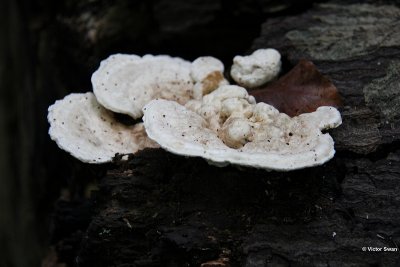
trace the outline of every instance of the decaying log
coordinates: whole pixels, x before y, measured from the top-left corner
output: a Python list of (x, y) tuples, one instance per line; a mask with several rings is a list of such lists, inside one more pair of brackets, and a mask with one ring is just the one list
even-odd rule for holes
[[(348, 5), (320, 4), (299, 16), (270, 19), (263, 25), (260, 37), (254, 43), (252, 49), (273, 47), (281, 51), (284, 59), (284, 69), (288, 70), (302, 58), (313, 61), (320, 71), (331, 78), (343, 97), (344, 105), (342, 109), (343, 125), (332, 131), (337, 151), (335, 158), (323, 166), (285, 173), (269, 172), (248, 168), (236, 168), (232, 166), (221, 168), (210, 166), (202, 159), (176, 156), (159, 149), (148, 149), (131, 156), (127, 162), (115, 164), (101, 181), (92, 199), (95, 207), (94, 214), (79, 246), (75, 259), (78, 266), (244, 266), (248, 267), (279, 266), (400, 266), (400, 216), (400, 29), (398, 23), (400, 8), (395, 6), (360, 4)], [(369, 248), (392, 248), (398, 252), (369, 252)]]

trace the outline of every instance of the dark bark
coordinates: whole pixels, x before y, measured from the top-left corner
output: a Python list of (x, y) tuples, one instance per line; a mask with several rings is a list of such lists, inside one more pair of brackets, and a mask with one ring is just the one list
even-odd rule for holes
[(395, 6), (349, 5), (322, 4), (300, 16), (274, 19), (264, 24), (261, 36), (254, 42), (253, 49), (269, 46), (274, 47), (281, 51), (286, 61), (287, 68), (296, 63), (303, 57), (313, 61), (320, 71), (332, 79), (344, 99), (343, 118), (343, 125), (332, 132), (337, 143), (338, 151), (353, 152), (360, 154), (368, 154), (376, 151), (380, 152), (384, 150), (394, 151), (399, 148), (400, 134), (400, 110), (399, 79), (400, 49), (398, 45), (400, 40), (400, 30), (393, 25), (398, 25), (399, 7)]
[[(100, 189), (95, 200), (99, 209), (97, 214), (91, 222), (79, 253), (79, 266), (108, 266), (114, 264), (121, 266), (128, 263), (139, 266), (197, 266), (207, 261), (214, 260), (224, 253), (233, 266), (239, 266), (246, 261), (243, 253), (244, 245), (250, 241), (256, 225), (298, 225), (293, 231), (301, 231), (298, 227), (304, 223), (310, 223), (317, 214), (325, 214), (316, 208), (317, 203), (322, 203), (324, 209), (331, 202), (324, 198), (332, 197), (338, 193), (337, 182), (332, 178), (343, 177), (343, 173), (337, 173), (339, 162), (335, 161), (324, 167), (285, 173), (268, 172), (252, 169), (239, 170), (233, 167), (219, 168), (210, 166), (202, 159), (187, 159), (154, 149), (141, 152), (132, 157), (129, 163), (109, 172), (99, 185)], [(328, 168), (329, 176), (321, 179)], [(329, 241), (331, 233), (326, 233)], [(301, 242), (309, 242), (305, 239)]]
[(400, 213), (397, 200), (400, 165), (399, 152), (392, 153), (377, 161), (361, 158), (351, 158), (340, 156), (321, 167), (286, 173), (279, 173), (248, 169), (239, 170), (233, 167), (220, 168), (208, 166), (202, 159), (187, 159), (159, 150), (146, 150), (133, 156), (129, 163), (109, 172), (102, 182), (94, 200), (98, 210), (91, 222), (78, 254), (78, 266), (198, 266), (202, 263), (217, 259), (222, 255), (230, 259), (231, 266), (320, 266), (327, 264), (331, 266), (397, 266), (399, 262), (397, 252), (368, 253), (361, 250), (363, 246), (384, 247), (397, 247), (399, 237)]

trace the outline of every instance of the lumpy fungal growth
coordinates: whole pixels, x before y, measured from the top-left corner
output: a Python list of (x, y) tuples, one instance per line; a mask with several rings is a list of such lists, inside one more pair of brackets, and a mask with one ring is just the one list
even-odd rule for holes
[[(256, 104), (253, 98), (247, 94), (246, 89), (236, 86), (222, 86), (199, 101), (191, 101), (185, 107), (173, 101), (159, 100), (153, 100), (145, 107), (143, 120), (149, 137), (161, 145), (164, 149), (180, 155), (203, 157), (213, 164), (222, 166), (229, 163), (238, 165), (249, 166), (271, 170), (289, 171), (322, 164), (334, 156), (333, 141), (329, 134), (323, 134), (321, 130), (336, 127), (341, 124), (341, 115), (334, 107), (320, 107), (315, 112), (303, 114), (292, 118), (285, 114), (280, 112), (272, 106), (264, 103)], [(163, 113), (168, 113), (169, 117), (162, 117)]]
[(281, 55), (277, 50), (269, 48), (271, 49), (261, 49), (254, 51), (251, 55), (247, 56), (238, 56), (234, 57), (233, 62), (231, 69), (231, 75), (234, 80), (240, 85), (250, 89), (255, 88), (273, 80), (277, 77), (280, 71), (281, 65)]
[(195, 83), (193, 90), (193, 95), (194, 99), (201, 99), (205, 95), (213, 91), (219, 87), (228, 84), (228, 81), (224, 78), (223, 74), (224, 70), (224, 66), (222, 62), (216, 58), (209, 56), (204, 57), (200, 57), (192, 62), (191, 71), (191, 76)]
[(218, 136), (226, 145), (232, 148), (239, 148), (243, 146), (252, 139), (252, 127), (248, 120), (244, 118), (236, 117), (231, 117), (224, 122)]

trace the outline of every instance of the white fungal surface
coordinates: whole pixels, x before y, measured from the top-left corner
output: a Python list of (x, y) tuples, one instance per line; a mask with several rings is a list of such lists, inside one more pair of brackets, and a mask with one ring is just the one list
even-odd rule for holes
[(247, 88), (254, 88), (262, 85), (276, 78), (280, 72), (281, 64), (281, 55), (277, 50), (273, 49), (260, 49), (255, 51), (249, 56), (235, 56), (233, 60), (233, 64), (231, 68), (231, 76), (238, 84)]
[(192, 62), (191, 71), (191, 76), (195, 84), (193, 90), (193, 99), (201, 99), (205, 95), (213, 91), (219, 87), (228, 84), (228, 81), (224, 77), (224, 66), (222, 62), (218, 59), (214, 57), (208, 56), (198, 58)]
[(133, 126), (127, 126), (115, 121), (112, 112), (105, 109), (97, 102), (95, 96), (91, 93), (83, 94), (70, 94), (63, 99), (55, 102), (48, 110), (48, 120), (50, 124), (49, 133), (51, 139), (55, 141), (60, 148), (66, 151), (76, 158), (84, 162), (91, 163), (101, 163), (110, 162), (116, 153), (134, 153), (146, 147), (158, 147), (158, 145), (148, 138), (145, 131), (142, 122)]
[(252, 111), (252, 104), (255, 104), (255, 100), (253, 96), (248, 95), (246, 89), (235, 85), (225, 85), (220, 87), (216, 90), (209, 94), (204, 96), (201, 100), (192, 100), (187, 103), (186, 107), (199, 114), (207, 121), (208, 127), (214, 131), (219, 131), (222, 126), (224, 121), (230, 116), (235, 117), (247, 117), (251, 115)]
[(102, 61), (99, 68), (93, 74), (91, 79), (94, 93), (99, 103), (109, 110), (120, 113), (127, 114), (134, 118), (140, 118), (142, 115), (142, 109), (144, 105), (153, 99), (159, 98), (177, 101), (178, 103), (183, 104), (193, 97), (193, 88), (194, 84), (190, 75), (191, 63), (180, 58), (172, 57), (165, 55), (146, 55), (142, 57), (135, 55), (115, 54)]
[(332, 158), (335, 152), (333, 140), (329, 134), (320, 132), (324, 129), (334, 128), (341, 124), (341, 115), (334, 107), (320, 107), (314, 112), (291, 118), (285, 114), (281, 113), (272, 106), (264, 103), (255, 104), (254, 99), (248, 95), (245, 89), (237, 86), (224, 86), (204, 97), (203, 101), (191, 101), (185, 107), (173, 101), (161, 100), (154, 100), (145, 106), (143, 120), (148, 136), (170, 152), (181, 155), (203, 157), (211, 163), (220, 166), (231, 164), (260, 168), (268, 170), (287, 171), (320, 165)]

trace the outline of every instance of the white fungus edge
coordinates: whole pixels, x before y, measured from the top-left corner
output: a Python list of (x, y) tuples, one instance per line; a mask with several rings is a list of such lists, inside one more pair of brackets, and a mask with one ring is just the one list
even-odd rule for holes
[[(274, 153), (242, 152), (238, 149), (233, 149), (226, 146), (224, 149), (218, 149), (211, 147), (205, 147), (196, 143), (186, 142), (171, 134), (166, 133), (160, 128), (160, 124), (153, 118), (157, 117), (159, 112), (163, 113), (167, 113), (169, 117), (173, 116), (175, 111), (181, 114), (187, 112), (193, 116), (197, 116), (199, 121), (204, 119), (196, 113), (187, 109), (175, 102), (163, 100), (153, 100), (145, 106), (143, 120), (148, 136), (159, 144), (163, 148), (172, 153), (185, 156), (200, 157), (217, 166), (225, 166), (230, 164), (277, 171), (289, 171), (311, 167), (320, 165), (333, 158), (335, 153), (334, 146), (334, 142), (331, 136), (327, 133), (324, 134), (319, 131), (318, 144), (312, 152), (306, 149), (301, 153), (280, 155), (279, 153)], [(340, 125), (341, 121), (340, 113), (334, 107), (320, 107), (318, 112), (324, 112), (328, 109), (334, 115), (330, 125), (335, 126)], [(315, 121), (320, 124), (314, 126), (321, 130), (321, 124), (316, 118)], [(178, 131), (181, 129), (173, 129), (173, 131)], [(315, 159), (318, 154), (318, 160)]]

